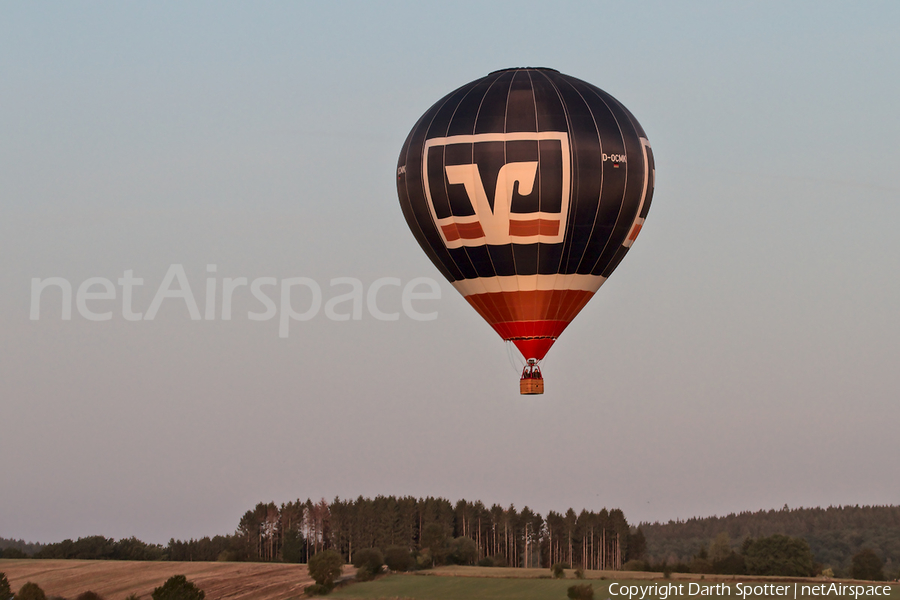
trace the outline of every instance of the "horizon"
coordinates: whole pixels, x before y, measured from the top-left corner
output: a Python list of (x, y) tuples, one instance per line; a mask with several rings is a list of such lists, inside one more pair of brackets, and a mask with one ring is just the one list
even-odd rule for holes
[[(89, 535), (161, 540), (227, 531), (258, 498), (412, 496), (475, 497), (500, 506), (618, 508), (634, 523), (754, 510), (762, 506), (893, 505), (900, 497), (896, 476), (900, 338), (900, 187), (894, 178), (900, 125), (893, 101), (900, 93), (899, 4), (662, 4), (459, 3), (452, 9), (414, 3), (327, 5), (279, 2), (251, 8), (237, 3), (100, 4), (7, 4), (0, 26), (0, 351), (0, 532), (15, 539), (73, 539)], [(456, 88), (513, 64), (540, 64), (597, 86), (626, 106), (646, 132), (656, 165), (655, 191), (648, 217), (627, 256), (541, 362), (546, 393), (520, 397), (518, 358), (431, 263), (407, 226), (397, 196), (398, 159), (406, 136), (429, 107)]]
[[(645, 526), (680, 524), (696, 520), (703, 520), (724, 519), (733, 516), (738, 516), (746, 514), (752, 515), (754, 514), (801, 510), (826, 510), (834, 509), (838, 510), (846, 508), (857, 508), (861, 509), (872, 508), (894, 508), (900, 505), (886, 504), (888, 505), (851, 505), (804, 507), (789, 507), (786, 505), (780, 509), (766, 509), (750, 510), (719, 515), (695, 516), (683, 519), (672, 520), (664, 521), (628, 523), (631, 528), (638, 528)], [(46, 542), (30, 540), (25, 538), (10, 538), (0, 535), (0, 539), (44, 546), (60, 542), (65, 540), (59, 540), (56, 542)], [(157, 542), (147, 541), (136, 536), (124, 536), (119, 538), (113, 537), (107, 539), (119, 540), (124, 539), (135, 538), (147, 543), (165, 547), (168, 542)], [(233, 535), (235, 531), (228, 533), (217, 533), (202, 535), (195, 539), (210, 538), (220, 535)], [(545, 512), (535, 511), (546, 519), (546, 513), (551, 512), (555, 512), (559, 514), (564, 514), (568, 509), (562, 510), (557, 510), (551, 509)], [(302, 499), (301, 497), (293, 500), (278, 502), (272, 501), (275, 505), (280, 507), (287, 503)], [(169, 540), (182, 541), (186, 541), (194, 538), (184, 538), (174, 537)], [(101, 533), (97, 533), (80, 537), (92, 537), (96, 535), (107, 537)], [(604, 507), (598, 510), (609, 510), (614, 509), (617, 507)], [(454, 504), (462, 499), (452, 500), (448, 498), (447, 500)], [(568, 507), (574, 509), (577, 514), (582, 512), (574, 507)], [(523, 504), (522, 509), (531, 508)], [(624, 516), (627, 522), (628, 518), (627, 512)], [(588, 510), (584, 506), (581, 510)], [(326, 502), (331, 502), (334, 500), (326, 500)]]

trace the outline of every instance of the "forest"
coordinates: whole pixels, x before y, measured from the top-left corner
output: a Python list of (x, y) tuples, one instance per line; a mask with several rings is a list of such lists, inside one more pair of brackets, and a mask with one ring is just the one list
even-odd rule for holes
[[(532, 510), (460, 500), (454, 504), (447, 499), (380, 496), (373, 499), (360, 497), (354, 500), (298, 500), (280, 504), (261, 502), (242, 516), (234, 534), (186, 540), (170, 540), (167, 546), (147, 544), (134, 538), (116, 540), (97, 536), (32, 547), (28, 555), (38, 558), (118, 559), (139, 560), (201, 560), (305, 562), (319, 550), (335, 549), (351, 562), (355, 551), (371, 548), (401, 548), (409, 552), (419, 567), (451, 563), (517, 567), (547, 567), (556, 563), (566, 563), (577, 569), (621, 569), (625, 562), (643, 555), (643, 534), (629, 526), (621, 510), (547, 512), (546, 517)], [(0, 545), (13, 550), (24, 542), (0, 539)]]
[[(351, 562), (355, 551), (371, 548), (402, 548), (413, 553), (420, 566), (451, 563), (517, 567), (539, 567), (562, 561), (579, 567), (617, 569), (642, 550), (641, 535), (632, 531), (621, 510), (550, 512), (545, 517), (525, 507), (521, 510), (463, 500), (454, 503), (442, 498), (424, 498), (379, 496), (373, 499), (359, 497), (354, 500), (335, 499), (330, 503), (298, 500), (279, 505), (260, 503), (241, 518), (226, 557), (239, 560), (282, 560), (290, 562), (306, 562), (307, 558), (322, 549), (335, 549)], [(194, 552), (195, 543), (171, 541), (168, 548), (170, 559), (183, 560)]]
[(817, 574), (829, 570), (837, 576), (850, 576), (854, 558), (868, 551), (889, 577), (900, 573), (900, 506), (852, 506), (771, 510), (630, 526), (621, 510), (547, 512), (544, 516), (526, 507), (520, 509), (460, 500), (455, 503), (445, 499), (381, 496), (372, 499), (297, 500), (281, 504), (260, 502), (242, 515), (233, 534), (185, 540), (171, 539), (167, 545), (148, 544), (134, 538), (115, 540), (100, 535), (44, 545), (0, 538), (0, 556), (7, 558), (23, 557), (139, 560), (305, 562), (319, 550), (334, 549), (350, 563), (358, 551), (377, 547), (386, 554), (409, 556), (410, 568), (424, 568), (444, 564), (545, 568), (560, 563), (583, 569), (617, 569), (747, 574), (761, 574), (774, 566), (760, 567), (758, 561), (790, 547), (802, 558), (796, 572)]
[(869, 548), (883, 561), (885, 573), (894, 573), (900, 570), (900, 506), (833, 506), (826, 508), (789, 508), (785, 506), (779, 510), (765, 510), (661, 523), (643, 523), (639, 525), (646, 539), (646, 559), (652, 564), (666, 563), (670, 564), (687, 563), (708, 550), (717, 538), (729, 540), (731, 550), (739, 551), (747, 539), (756, 539), (779, 534), (803, 539), (808, 543), (814, 559), (824, 568), (831, 568), (836, 575), (849, 574), (852, 557)]

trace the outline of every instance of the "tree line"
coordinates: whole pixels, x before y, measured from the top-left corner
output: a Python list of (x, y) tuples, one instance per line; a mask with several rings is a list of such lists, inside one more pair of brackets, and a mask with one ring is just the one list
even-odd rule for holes
[(359, 496), (356, 500), (335, 499), (331, 502), (294, 501), (279, 505), (262, 503), (242, 516), (236, 534), (240, 545), (232, 550), (256, 560), (279, 560), (305, 562), (318, 551), (333, 548), (351, 563), (355, 552), (370, 548), (402, 548), (417, 556), (421, 562), (471, 564), (517, 567), (547, 567), (556, 562), (566, 562), (574, 567), (601, 569), (620, 569), (627, 560), (640, 557), (644, 549), (643, 536), (638, 530), (633, 533), (621, 509), (576, 512), (570, 508), (564, 513), (551, 511), (544, 516), (526, 507), (520, 510), (495, 504), (489, 508), (480, 501), (459, 500), (455, 504), (446, 499), (381, 496), (372, 499)]
[(148, 544), (134, 538), (118, 540), (97, 536), (44, 545), (30, 554), (36, 558), (57, 558), (198, 561), (263, 561), (306, 562), (316, 553), (326, 549), (336, 550), (347, 562), (353, 562), (354, 553), (368, 548), (393, 549), (408, 552), (415, 565), (422, 567), (449, 563), (517, 567), (548, 567), (555, 563), (566, 563), (577, 569), (621, 569), (626, 561), (642, 558), (645, 546), (642, 530), (631, 528), (621, 510), (547, 512), (546, 517), (526, 507), (519, 509), (463, 500), (453, 503), (447, 499), (382, 496), (373, 499), (360, 496), (354, 500), (298, 500), (280, 504), (261, 502), (242, 516), (234, 534), (185, 540), (171, 539), (167, 546)]
[(9, 539), (0, 537), (0, 558), (22, 558), (33, 555), (41, 549), (42, 545), (38, 543), (34, 543), (19, 539)]
[[(819, 572), (829, 570), (837, 576), (851, 576), (854, 558), (880, 562), (887, 576), (900, 576), (900, 506), (864, 507), (854, 506), (748, 512), (723, 516), (629, 526), (621, 509), (538, 513), (526, 507), (519, 509), (462, 500), (454, 503), (442, 498), (379, 496), (375, 498), (294, 501), (280, 504), (260, 503), (243, 514), (233, 534), (185, 540), (171, 539), (167, 545), (147, 544), (133, 537), (116, 541), (99, 535), (44, 545), (0, 538), (0, 556), (10, 557), (196, 561), (276, 561), (305, 563), (318, 552), (332, 548), (350, 563), (359, 551), (375, 547), (392, 556), (408, 556), (412, 569), (447, 563), (518, 567), (546, 567), (563, 562), (577, 569), (640, 569), (751, 574), (759, 570), (757, 557), (797, 546), (769, 539), (776, 535), (799, 539), (811, 553), (811, 562), (802, 557), (801, 563)], [(753, 542), (767, 539), (767, 545)]]
[(776, 534), (760, 538), (745, 537), (738, 552), (733, 549), (729, 535), (723, 531), (718, 534), (709, 547), (704, 544), (688, 563), (680, 562), (651, 563), (645, 560), (632, 560), (624, 566), (626, 570), (662, 571), (665, 576), (673, 572), (700, 574), (802, 577), (850, 577), (854, 579), (882, 581), (888, 578), (896, 580), (900, 573), (885, 572), (883, 560), (870, 548), (864, 548), (852, 556), (849, 568), (846, 572), (839, 572), (816, 561), (806, 540), (802, 538)]
[(777, 534), (803, 539), (808, 546), (815, 562), (839, 575), (850, 575), (854, 556), (867, 549), (874, 553), (882, 562), (887, 573), (897, 572), (900, 568), (900, 506), (842, 506), (823, 508), (802, 508), (790, 509), (786, 506), (779, 510), (734, 513), (720, 517), (694, 518), (683, 521), (670, 521), (666, 523), (641, 523), (640, 527), (646, 537), (646, 560), (652, 564), (688, 564), (719, 539), (720, 552), (722, 535), (729, 540), (729, 550), (738, 554), (747, 539), (767, 538)]
[(166, 549), (160, 545), (146, 543), (134, 537), (116, 540), (102, 536), (88, 536), (74, 541), (69, 539), (57, 543), (45, 544), (31, 543), (25, 544), (21, 543), (9, 544), (12, 540), (0, 539), (0, 558), (41, 558), (103, 560), (166, 560)]

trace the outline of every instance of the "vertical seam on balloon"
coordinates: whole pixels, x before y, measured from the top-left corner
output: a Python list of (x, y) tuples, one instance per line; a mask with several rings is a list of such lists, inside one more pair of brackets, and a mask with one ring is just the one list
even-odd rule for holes
[[(496, 82), (500, 75), (499, 75), (488, 85), (479, 101), (478, 109), (477, 109), (473, 123), (471, 135), (474, 135), (477, 129), (478, 118), (480, 114), (481, 107), (483, 106), (484, 100), (490, 90)], [(476, 278), (486, 293), (487, 291), (487, 286), (481, 281), (483, 276), (478, 272), (476, 267), (469, 254), (469, 250), (468, 246), (463, 246), (465, 252), (476, 272)], [(494, 277), (498, 276), (497, 271), (490, 253), (489, 245), (485, 242), (484, 248), (491, 266), (491, 270)], [(474, 148), (476, 144), (472, 143), (472, 160), (474, 165)], [(470, 198), (470, 201), (474, 202), (475, 198)]]
[[(603, 179), (603, 173), (601, 168), (600, 188), (597, 199), (597, 205), (591, 231), (586, 241), (577, 265), (575, 267), (574, 273), (578, 274), (586, 252), (589, 246), (590, 241), (596, 226), (596, 222), (600, 207), (600, 202), (602, 197)], [(566, 297), (565, 302), (561, 302), (557, 307), (555, 318), (557, 320), (565, 320), (567, 315), (570, 313), (578, 300), (571, 294)], [(585, 101), (584, 97), (570, 81), (562, 79), (580, 98), (591, 117), (602, 156), (602, 142), (596, 120), (595, 116), (589, 104)], [(571, 258), (571, 253), (574, 246), (574, 238), (569, 246), (569, 258)], [(577, 215), (577, 210), (571, 213)], [(570, 263), (567, 259), (566, 264)], [(570, 318), (567, 322), (571, 322)]]
[[(509, 245), (509, 250), (512, 258), (513, 272), (516, 278), (517, 286), (521, 291), (522, 286), (522, 282), (519, 277), (518, 267), (516, 261), (515, 244), (510, 236)], [(513, 74), (508, 88), (504, 112), (504, 123), (503, 132), (508, 134), (508, 115), (510, 91), (514, 80), (519, 71), (517, 69)], [(507, 142), (505, 140), (503, 144), (504, 158), (504, 164), (507, 164)], [(512, 314), (512, 307), (507, 300), (507, 294), (501, 294), (501, 296)], [(508, 213), (511, 218), (512, 213), (512, 198), (510, 195), (510, 205)], [(495, 193), (495, 205), (497, 200)]]
[[(623, 189), (615, 222), (611, 230), (610, 238), (606, 242), (597, 257), (589, 272), (592, 273), (597, 266), (612, 241), (612, 235), (620, 221), (625, 207), (625, 201), (628, 190), (629, 172), (629, 165), (626, 160), (625, 169), (625, 182)], [(609, 105), (602, 96), (591, 90), (591, 91), (606, 107), (613, 119), (623, 142), (623, 149), (625, 146), (625, 137), (620, 123), (614, 112), (610, 109)], [(626, 155), (627, 157), (627, 148), (625, 148)], [(599, 213), (599, 203), (598, 205), (598, 215)]]
[[(534, 110), (535, 128), (535, 132), (539, 130), (538, 123), (538, 115), (537, 104), (533, 80), (531, 76), (531, 71), (526, 72), (529, 80)], [(541, 213), (543, 208), (542, 201), (542, 175), (540, 167), (537, 174), (538, 210)], [(536, 271), (536, 275), (540, 276), (541, 270), (541, 255), (542, 243), (538, 241), (537, 246)], [(538, 164), (541, 165), (541, 144), (539, 140), (537, 146)], [(553, 290), (558, 283), (559, 274), (557, 268), (554, 278)], [(550, 317), (548, 308), (540, 316), (545, 319)], [(565, 242), (565, 234), (562, 241)], [(560, 202), (564, 201), (561, 197)], [(551, 291), (551, 295), (555, 292)]]
[[(535, 132), (537, 133), (538, 129), (538, 117), (537, 104), (534, 89), (534, 84), (530, 71), (524, 71), (529, 81), (534, 111)], [(538, 167), (537, 175), (538, 212), (542, 212), (542, 170)], [(537, 241), (536, 275), (540, 275), (541, 271), (541, 255), (542, 243)], [(541, 144), (538, 140), (537, 145), (538, 164), (540, 167), (541, 161)], [(556, 281), (554, 280), (554, 288)], [(558, 273), (555, 274), (558, 278)]]
[[(570, 215), (574, 214), (574, 206), (576, 194), (575, 189), (577, 185), (577, 179), (574, 175), (575, 155), (574, 146), (571, 135), (568, 135), (570, 148), (569, 147), (570, 161), (570, 183), (569, 198), (564, 200), (570, 203), (568, 214)], [(545, 72), (538, 71), (547, 81), (556, 94), (565, 117), (567, 130), (567, 134), (572, 131), (571, 122), (569, 112), (556, 84)], [(566, 262), (564, 255), (566, 253), (560, 252), (560, 259), (556, 271), (558, 276), (560, 270)], [(570, 224), (574, 227), (574, 220), (570, 217), (566, 225), (567, 231)], [(563, 247), (572, 245), (568, 243), (568, 236), (564, 236)]]
[[(432, 243), (427, 237), (421, 222), (412, 208), (412, 204), (410, 190), (409, 178), (405, 176), (403, 184), (406, 194), (406, 200), (409, 207), (409, 212), (416, 226), (422, 234), (423, 237), (427, 245), (436, 258), (440, 261), (440, 255), (438, 251), (432, 247)], [(410, 147), (412, 144), (406, 146), (406, 152), (404, 156), (405, 165), (409, 164)], [(450, 260), (456, 270), (462, 274), (458, 267), (453, 260), (448, 250), (444, 248), (447, 256)], [(450, 269), (445, 266), (444, 267), (450, 273)], [(413, 132), (418, 128), (415, 126)], [(450, 275), (454, 275), (452, 271)], [(426, 257), (428, 254), (426, 251)]]
[[(485, 91), (479, 104), (478, 110), (476, 114), (472, 132), (474, 136), (477, 129), (477, 124), (481, 109), (488, 94), (493, 87), (501, 78), (503, 74), (498, 74)], [(490, 262), (494, 277), (500, 276), (492, 258), (489, 244), (485, 242), (485, 248)], [(504, 110), (504, 134), (506, 130), (506, 113), (508, 106), (508, 98), (509, 90), (507, 90), (507, 101)], [(494, 205), (493, 209), (495, 210), (498, 199), (495, 190), (494, 199)], [(506, 160), (506, 142), (503, 142), (504, 154), (504, 165)], [(516, 271), (515, 258), (513, 253), (513, 270)], [(475, 143), (472, 144), (473, 161), (474, 163), (474, 149)], [(512, 247), (510, 242), (510, 250), (512, 253)], [(513, 78), (510, 78), (510, 86), (511, 84)]]
[[(478, 85), (473, 85), (457, 102), (449, 119), (447, 125), (447, 129), (444, 134), (445, 137), (449, 136), (449, 130), (451, 126), (460, 105)], [(484, 290), (488, 291), (484, 285), (478, 272), (474, 262), (469, 254), (468, 248), (463, 246), (464, 253), (476, 276), (473, 280), (477, 280)], [(446, 146), (443, 155), (442, 169), (446, 169)], [(459, 265), (448, 248), (448, 253), (450, 253), (451, 258), (459, 269)], [(477, 124), (477, 112), (475, 120), (473, 124), (473, 135), (474, 133), (474, 129)], [(447, 184), (444, 182), (445, 193), (447, 193)], [(483, 103), (483, 95), (479, 105), (479, 110), (482, 101)], [(474, 144), (473, 146), (473, 161), (474, 159)], [(447, 194), (449, 199), (449, 192), (448, 194)], [(452, 207), (451, 209), (451, 215), (452, 213)], [(492, 267), (493, 269), (493, 262)]]
[[(479, 104), (478, 110), (476, 113), (472, 134), (474, 135), (477, 129), (478, 118), (485, 99), (492, 88), (502, 76), (502, 74), (498, 74), (485, 91)], [(499, 308), (497, 301), (501, 302), (509, 311), (511, 307), (507, 301), (506, 295), (500, 293), (497, 297), (488, 295), (491, 299), (493, 304)], [(494, 277), (500, 276), (494, 263), (489, 244), (485, 242), (484, 247), (491, 265)], [(516, 273), (515, 258), (511, 242), (509, 247), (513, 262), (513, 272)], [(481, 281), (481, 276), (479, 276), (479, 281), (486, 293), (488, 292), (487, 285)], [(504, 133), (506, 125), (506, 106), (504, 112)], [(504, 141), (504, 163), (506, 159), (506, 147)], [(498, 200), (495, 192), (494, 197), (494, 208)], [(474, 142), (472, 148), (472, 159), (474, 163)], [(508, 102), (508, 89), (507, 91), (507, 104)], [(511, 77), (510, 84), (513, 81)]]
[[(645, 167), (644, 171), (648, 172), (648, 178), (646, 182), (651, 197), (654, 185), (650, 185), (655, 178), (655, 168), (651, 169), (649, 157), (652, 156), (652, 147), (650, 146), (648, 137), (632, 113), (619, 101), (613, 98), (619, 108), (624, 115), (634, 132), (640, 140), (646, 141), (646, 145), (641, 141), (641, 156), (645, 163)], [(644, 202), (644, 198), (645, 194), (642, 194), (641, 204), (637, 213), (635, 219), (642, 218), (641, 215), (648, 213), (651, 202)]]
[[(584, 258), (587, 252), (596, 227), (601, 205), (604, 176), (601, 160), (600, 183), (600, 188), (597, 199), (597, 204), (591, 230), (586, 242), (580, 258), (575, 268), (575, 273), (579, 273), (584, 262)], [(596, 116), (584, 96), (577, 87), (567, 80), (564, 81), (572, 88), (570, 89), (579, 96), (590, 114), (595, 130), (602, 157), (602, 140), (597, 122)], [(578, 302), (578, 299), (570, 296), (565, 303), (561, 303), (558, 307), (556, 316), (557, 320), (566, 320), (566, 316), (570, 314)], [(618, 122), (613, 113), (604, 102), (604, 104), (613, 118), (621, 137), (622, 137), (621, 127)], [(621, 207), (617, 214), (616, 223), (618, 223), (621, 213)], [(570, 244), (570, 258), (572, 247)], [(574, 317), (568, 319), (569, 323)], [(602, 101), (602, 97), (597, 97)]]
[[(561, 197), (561, 202), (569, 202), (568, 213), (573, 229), (574, 227), (574, 200), (576, 193), (577, 179), (574, 175), (575, 155), (573, 139), (573, 135), (567, 135), (570, 147), (569, 151), (570, 159), (570, 183), (569, 198), (563, 199)], [(566, 227), (567, 231), (563, 238), (563, 251), (560, 252), (560, 258), (556, 270), (554, 284), (554, 289), (558, 288), (557, 287), (563, 266), (567, 261), (565, 259), (565, 249), (571, 248), (570, 237), (568, 234), (569, 222), (567, 222)], [(567, 134), (572, 131), (571, 124), (567, 107), (554, 81), (547, 76), (544, 72), (538, 72), (545, 78), (557, 95), (558, 99), (566, 120)], [(557, 308), (553, 318), (558, 318), (560, 311), (560, 307)]]
[[(522, 284), (516, 261), (515, 244), (510, 236), (509, 249), (513, 264), (513, 270), (516, 280), (518, 289), (521, 290)], [(510, 80), (510, 84), (507, 90), (507, 95), (504, 113), (504, 133), (508, 133), (508, 120), (509, 98), (513, 82), (516, 76), (520, 71), (516, 70)], [(509, 314), (513, 314), (514, 306), (510, 303), (509, 294), (502, 294), (500, 295), (507, 307)], [(504, 145), (504, 164), (506, 164), (507, 158), (507, 143), (505, 140)], [(509, 215), (512, 216), (512, 205), (511, 207), (512, 198), (510, 197)], [(495, 195), (495, 204), (496, 202), (496, 193)]]
[[(602, 156), (603, 152), (603, 141), (599, 129), (596, 116), (584, 96), (573, 84), (572, 89), (581, 99), (591, 116), (592, 122), (595, 128), (601, 158), (600, 165), (600, 188), (598, 192), (597, 203), (591, 229), (575, 270), (577, 274), (580, 271), (583, 263), (596, 227), (602, 203), (603, 186), (605, 182)], [(621, 130), (611, 111), (607, 110), (616, 122), (621, 136)]]
[[(423, 132), (423, 138), (427, 138), (428, 131), (442, 108), (446, 105), (453, 93), (450, 93), (446, 98), (439, 108), (434, 113), (431, 119)], [(450, 252), (445, 245), (444, 251), (451, 262), (459, 273), (462, 279), (465, 279), (463, 271)], [(408, 177), (403, 180), (407, 193), (407, 198), (411, 198), (409, 187), (409, 179)], [(416, 216), (414, 211), (411, 211), (414, 219), (420, 230), (424, 232), (420, 221)], [(409, 162), (409, 155), (412, 145), (411, 143), (406, 150), (406, 155), (405, 159), (407, 165)], [(423, 148), (422, 167), (424, 168), (425, 164), (424, 149), (424, 143)], [(436, 224), (432, 222), (432, 226), (436, 228)], [(440, 239), (440, 234), (438, 231), (438, 239)], [(427, 176), (427, 172), (422, 174)], [(410, 200), (410, 205), (413, 203)], [(424, 198), (424, 190), (423, 195)]]

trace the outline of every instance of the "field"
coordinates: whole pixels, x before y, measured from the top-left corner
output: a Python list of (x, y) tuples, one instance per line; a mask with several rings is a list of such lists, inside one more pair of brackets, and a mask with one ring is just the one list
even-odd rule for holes
[(70, 599), (87, 590), (94, 591), (108, 600), (121, 600), (133, 593), (145, 600), (149, 598), (154, 588), (160, 586), (171, 576), (182, 574), (206, 592), (206, 600), (285, 600), (301, 596), (304, 588), (313, 582), (308, 575), (306, 565), (290, 564), (196, 562), (160, 562), (45, 560), (24, 559), (20, 560), (0, 560), (0, 572), (5, 573), (14, 592), (30, 580), (40, 586), (48, 596), (59, 596)]
[[(609, 579), (606, 572), (587, 572), (585, 582), (569, 578), (560, 580), (538, 579), (536, 575), (525, 573), (525, 577), (510, 577), (510, 569), (504, 569), (508, 576), (504, 578), (491, 573), (476, 575), (474, 570), (467, 573), (443, 573), (439, 571), (430, 575), (391, 575), (371, 582), (355, 584), (336, 590), (328, 597), (343, 600), (566, 600), (568, 587), (577, 584), (589, 584), (593, 586), (595, 600), (625, 600), (626, 596), (610, 594), (610, 583), (617, 583), (616, 590), (622, 585), (641, 585), (664, 584), (683, 585), (681, 594), (669, 596), (668, 600), (702, 600), (706, 599), (743, 600), (738, 593), (737, 583), (748, 579), (721, 578), (720, 590), (728, 587), (730, 594), (714, 593), (710, 595), (688, 595), (688, 582), (692, 581), (708, 589), (716, 584), (716, 580), (709, 578), (703, 580), (684, 578), (665, 581), (658, 573), (656, 579)], [(787, 588), (788, 594), (770, 595), (750, 595), (745, 600), (759, 600), (766, 598), (793, 600), (793, 581), (782, 578), (756, 578), (751, 585), (781, 585)], [(900, 600), (900, 586), (894, 584), (887, 596), (860, 596), (859, 600)], [(843, 600), (852, 599), (854, 595), (830, 596), (797, 594), (798, 600)], [(799, 580), (801, 585), (821, 585), (825, 580)], [(661, 595), (649, 593), (643, 599), (657, 600)], [(873, 585), (875, 582), (853, 582), (853, 585)], [(546, 575), (548, 570), (542, 569), (539, 574)], [(523, 570), (517, 568), (516, 575), (521, 575)], [(850, 584), (849, 580), (837, 583)]]
[[(207, 600), (286, 600), (300, 598), (304, 587), (312, 583), (305, 565), (253, 563), (97, 561), (24, 559), (20, 560), (0, 560), (0, 571), (6, 574), (14, 591), (28, 581), (38, 583), (48, 595), (71, 599), (89, 589), (109, 600), (121, 600), (133, 593), (147, 600), (154, 589), (174, 574), (183, 574), (205, 591)], [(682, 584), (682, 594), (671, 594), (667, 600), (702, 600), (711, 599), (743, 600), (736, 590), (737, 583), (748, 579), (710, 575), (701, 580), (697, 576), (673, 574), (671, 580), (664, 580), (659, 573), (587, 571), (585, 581), (576, 580), (572, 571), (567, 571), (565, 580), (548, 579), (549, 569), (514, 569), (467, 567), (440, 567), (426, 572), (383, 576), (374, 581), (342, 586), (326, 598), (349, 600), (565, 600), (568, 587), (574, 584), (592, 583), (596, 600), (627, 600), (625, 596), (610, 593), (610, 584), (627, 585)], [(690, 596), (686, 593), (689, 580), (707, 586), (722, 582), (731, 589), (729, 595)], [(797, 600), (851, 600), (853, 595), (813, 595), (800, 593)], [(900, 600), (900, 586), (894, 584), (889, 595), (860, 596), (858, 600)], [(794, 579), (776, 578), (754, 578), (754, 584), (777, 584), (792, 586)], [(791, 593), (775, 595), (751, 595), (746, 600), (776, 599), (795, 600)], [(800, 579), (801, 586), (826, 583), (821, 579)], [(661, 595), (650, 593), (643, 600), (659, 600)], [(353, 575), (353, 567), (345, 567), (344, 575)], [(855, 585), (873, 585), (873, 582), (851, 582)]]
[(410, 575), (392, 575), (374, 581), (347, 586), (332, 593), (329, 598), (349, 600), (391, 599), (442, 600), (566, 600), (566, 589), (574, 583), (570, 580), (485, 578), (475, 577), (434, 577)]

